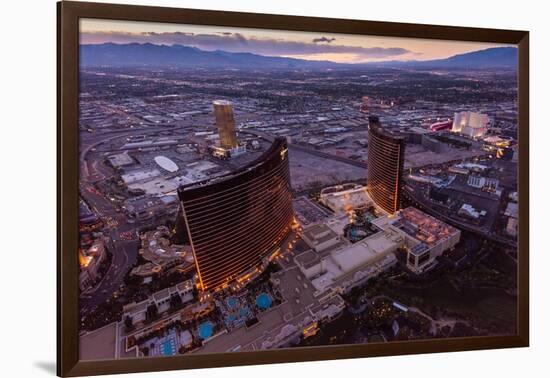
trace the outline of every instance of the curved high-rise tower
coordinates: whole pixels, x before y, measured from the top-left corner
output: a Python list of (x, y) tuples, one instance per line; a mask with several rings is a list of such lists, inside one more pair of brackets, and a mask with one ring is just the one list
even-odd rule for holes
[(371, 197), (377, 205), (387, 212), (392, 214), (401, 208), (402, 175), (404, 161), (405, 141), (404, 137), (397, 135), (382, 127), (377, 116), (370, 116), (369, 121), (368, 169), (367, 178), (368, 191)]
[(265, 264), (265, 258), (271, 256), (278, 248), (291, 229), (294, 216), (292, 202), (288, 156), (286, 138), (276, 138), (273, 144), (261, 157), (236, 172), (180, 187), (178, 191), (182, 207), (182, 212), (188, 239), (193, 249), (200, 285), (203, 290), (215, 290), (226, 286), (246, 274), (260, 271)]

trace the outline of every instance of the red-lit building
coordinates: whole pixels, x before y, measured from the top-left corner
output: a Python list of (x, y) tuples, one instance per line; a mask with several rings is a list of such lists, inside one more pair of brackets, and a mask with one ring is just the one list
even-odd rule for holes
[(450, 120), (449, 118), (449, 120), (437, 122), (430, 125), (429, 129), (432, 131), (451, 130), (453, 126), (453, 120)]

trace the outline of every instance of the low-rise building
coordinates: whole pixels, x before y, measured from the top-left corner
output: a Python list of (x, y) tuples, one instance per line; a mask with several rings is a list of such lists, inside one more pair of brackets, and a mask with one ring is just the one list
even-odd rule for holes
[(174, 216), (179, 207), (179, 203), (177, 197), (172, 195), (167, 195), (158, 197), (144, 196), (146, 197), (128, 199), (123, 206), (124, 211), (128, 217), (128, 222), (130, 223), (137, 222), (145, 222), (158, 219), (167, 215)]
[(442, 255), (444, 251), (451, 249), (460, 241), (460, 230), (453, 227), (413, 207), (409, 207), (401, 210), (395, 218), (389, 222), (389, 228), (396, 230), (404, 237), (405, 241), (403, 246), (407, 253), (407, 267), (412, 271), (416, 273), (421, 273), (427, 270), (434, 264), (436, 257)]
[(390, 216), (379, 217), (371, 222), (374, 233), (355, 243), (349, 243), (342, 236), (343, 229), (333, 226), (329, 227), (329, 223), (346, 223), (345, 220), (338, 222), (338, 217), (331, 218), (325, 223), (304, 229), (302, 237), (312, 249), (296, 256), (294, 260), (304, 275), (310, 280), (318, 295), (330, 289), (337, 292), (346, 291), (387, 269), (397, 262), (395, 252), (402, 249), (407, 255), (407, 267), (415, 273), (422, 273), (435, 264), (435, 259), (445, 251), (454, 247), (460, 239), (460, 231), (410, 206)]
[(480, 189), (487, 191), (495, 192), (499, 190), (499, 180), (495, 178), (491, 178), (479, 176), (470, 175), (468, 177), (467, 184), (472, 187)]
[(159, 317), (168, 312), (172, 308), (180, 307), (194, 300), (193, 290), (194, 286), (194, 280), (187, 280), (176, 285), (159, 291), (154, 293), (148, 298), (138, 303), (134, 302), (123, 306), (123, 312), (122, 321), (132, 325), (133, 329), (137, 329), (148, 320), (148, 312), (152, 305), (154, 306)]
[(107, 157), (107, 160), (112, 167), (116, 169), (131, 165), (135, 163), (133, 159), (128, 153), (129, 152), (121, 152), (123, 153), (114, 154)]
[(518, 203), (516, 202), (509, 202), (507, 205), (506, 209), (504, 214), (509, 217), (518, 219)]
[(373, 202), (367, 192), (367, 188), (358, 184), (348, 183), (345, 184), (329, 187), (323, 189), (320, 194), (320, 201), (321, 203), (335, 212), (347, 212), (358, 207), (372, 206)]
[(295, 261), (302, 272), (311, 282), (316, 290), (316, 296), (328, 290), (343, 292), (363, 283), (369, 278), (374, 276), (396, 263), (394, 252), (403, 245), (403, 237), (393, 230), (378, 232), (354, 244), (348, 243), (337, 245), (323, 251), (309, 250), (295, 257)]
[[(518, 231), (518, 202), (508, 202), (504, 215), (508, 217), (506, 228), (506, 233), (510, 236), (517, 237)], [(516, 193), (516, 200), (517, 198), (517, 191)]]
[(104, 242), (100, 239), (96, 239), (90, 248), (79, 250), (79, 262), (80, 266), (79, 279), (79, 286), (81, 291), (85, 291), (93, 287), (101, 277), (100, 276), (100, 268), (102, 264), (106, 259), (107, 255)]
[(517, 237), (518, 231), (518, 222), (517, 218), (515, 218), (509, 217), (507, 223), (506, 229), (506, 233), (510, 236), (515, 237)]
[(317, 252), (322, 252), (328, 248), (332, 248), (338, 245), (346, 243), (341, 237), (328, 226), (324, 223), (320, 223), (308, 227), (304, 229), (302, 234), (302, 238), (308, 245), (312, 249)]
[(141, 277), (145, 280), (150, 280), (153, 275), (158, 275), (169, 271), (173, 268), (190, 268), (194, 267), (194, 262), (192, 250), (190, 246), (173, 244), (170, 240), (170, 230), (164, 226), (160, 226), (156, 230), (143, 233), (140, 237), (141, 239), (141, 247), (138, 253), (148, 262), (137, 266), (131, 270), (131, 275)]
[(456, 214), (460, 216), (476, 223), (479, 223), (481, 220), (487, 213), (485, 210), (481, 210), (477, 209), (470, 204), (464, 202)]

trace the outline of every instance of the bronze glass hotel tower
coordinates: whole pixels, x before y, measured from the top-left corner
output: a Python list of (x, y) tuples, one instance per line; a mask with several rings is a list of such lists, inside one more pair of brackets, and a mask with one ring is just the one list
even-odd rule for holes
[(217, 125), (220, 138), (220, 147), (227, 149), (231, 149), (237, 147), (238, 143), (236, 135), (235, 124), (232, 105), (229, 101), (221, 100), (217, 100), (213, 102), (213, 106)]
[(385, 129), (381, 126), (378, 117), (372, 115), (369, 119), (368, 173), (367, 174), (367, 184), (370, 195), (376, 204), (388, 213), (392, 214), (400, 209), (401, 203), (402, 177), (405, 147), (405, 141), (404, 137), (396, 135)]
[(261, 270), (267, 259), (278, 250), (282, 241), (290, 231), (294, 216), (293, 212), (287, 146), (286, 138), (276, 138), (270, 148), (258, 159), (235, 172), (208, 180), (183, 186), (178, 189), (187, 236), (182, 239), (188, 239), (193, 249), (201, 290), (214, 290), (223, 288), (235, 280), (240, 282), (245, 277)]

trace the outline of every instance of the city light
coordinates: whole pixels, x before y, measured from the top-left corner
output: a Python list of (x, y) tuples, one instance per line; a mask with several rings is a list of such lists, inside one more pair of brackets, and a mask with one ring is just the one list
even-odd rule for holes
[[(168, 54), (206, 54), (200, 48), (179, 46), (177, 53), (171, 44), (164, 46), (166, 62), (112, 65), (104, 56), (97, 45), (82, 46), (79, 108), (80, 168), (78, 265), (79, 269), (81, 358), (153, 357), (360, 343), (372, 343), (485, 335), (507, 335), (515, 333), (517, 251), (519, 202), (517, 187), (517, 67), (475, 69), (470, 66), (440, 66), (423, 68), (408, 60), (395, 70), (391, 58), (381, 66), (348, 64), (344, 68), (328, 60), (306, 61), (299, 58), (255, 56), (266, 65), (228, 51), (211, 52), (199, 65), (189, 56), (173, 61)], [(143, 49), (142, 45), (109, 43), (101, 47), (125, 62), (118, 49)], [(138, 61), (160, 47), (151, 42), (148, 53), (134, 55)], [(195, 38), (182, 27), (181, 38)], [(336, 45), (315, 43), (317, 49)]]

